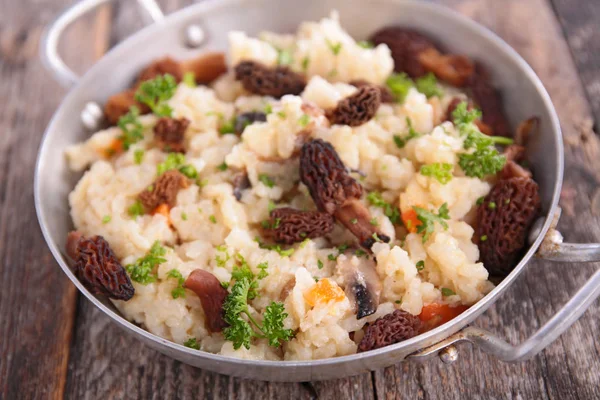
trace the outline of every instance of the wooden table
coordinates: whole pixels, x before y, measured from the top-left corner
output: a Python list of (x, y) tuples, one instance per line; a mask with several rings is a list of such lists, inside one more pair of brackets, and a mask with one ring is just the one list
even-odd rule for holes
[[(36, 153), (45, 126), (65, 94), (40, 65), (37, 49), (42, 29), (71, 0), (0, 0), (0, 399), (33, 398), (261, 398), (311, 398), (307, 385), (257, 382), (231, 378), (190, 367), (159, 354), (126, 335), (79, 294), (54, 261), (40, 234), (33, 206), (32, 183)], [(600, 4), (597, 0), (441, 0), (437, 1), (475, 19), (500, 35), (531, 64), (550, 93), (562, 123), (566, 154), (565, 182), (561, 202), (564, 212), (559, 226), (569, 241), (600, 241), (600, 141), (593, 128), (600, 117)], [(339, 380), (313, 383), (320, 398), (373, 398), (600, 399), (600, 305), (597, 301), (567, 333), (529, 363), (505, 364), (467, 346), (459, 347), (460, 359), (452, 365), (443, 365), (438, 359), (423, 363), (405, 363), (369, 374)], [(504, 297), (475, 323), (516, 343), (527, 337), (556, 312), (598, 266), (594, 265), (554, 265), (534, 261)], [(119, 1), (73, 26), (65, 40), (64, 53), (69, 63), (83, 70), (115, 43), (142, 25), (133, 1)], [(186, 0), (160, 0), (167, 13), (191, 3)]]

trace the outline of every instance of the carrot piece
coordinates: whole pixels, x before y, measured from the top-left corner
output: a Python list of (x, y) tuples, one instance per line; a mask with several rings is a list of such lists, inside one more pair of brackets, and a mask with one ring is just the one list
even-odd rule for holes
[(417, 218), (417, 214), (415, 210), (411, 208), (411, 209), (408, 210), (402, 213), (402, 220), (405, 226), (411, 234), (412, 233), (416, 233), (417, 232), (417, 228), (420, 224), (421, 226), (421, 221)]
[(112, 156), (120, 153), (124, 150), (123, 146), (123, 142), (121, 139), (115, 138), (111, 143), (105, 150), (104, 148), (104, 156), (108, 158)]
[(172, 222), (170, 216), (170, 209), (168, 205), (169, 204), (163, 203), (158, 206), (152, 211), (151, 215), (159, 214), (163, 215), (168, 221), (171, 226)]
[(309, 305), (313, 306), (318, 303), (327, 303), (332, 300), (336, 301), (336, 302), (344, 300), (345, 295), (344, 291), (335, 283), (329, 279), (323, 278), (317, 282), (315, 286), (308, 291), (308, 292), (304, 294), (304, 298)]
[(447, 304), (431, 303), (423, 306), (421, 314), (419, 314), (419, 318), (428, 325), (429, 329), (439, 326), (453, 319), (469, 308), (468, 306), (461, 305), (454, 307)]

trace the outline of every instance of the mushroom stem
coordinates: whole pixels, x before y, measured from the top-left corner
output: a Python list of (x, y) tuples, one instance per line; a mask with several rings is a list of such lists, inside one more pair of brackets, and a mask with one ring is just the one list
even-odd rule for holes
[(378, 239), (384, 242), (389, 242), (390, 238), (388, 236), (381, 233), (371, 224), (371, 216), (365, 205), (359, 199), (349, 199), (340, 207), (334, 213), (335, 218), (341, 223), (357, 237), (361, 246), (370, 250), (372, 246)]

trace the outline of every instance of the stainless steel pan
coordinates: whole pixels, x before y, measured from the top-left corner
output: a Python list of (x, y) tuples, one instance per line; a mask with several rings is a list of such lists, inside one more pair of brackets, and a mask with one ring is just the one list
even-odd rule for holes
[[(63, 271), (86, 297), (121, 327), (158, 351), (191, 365), (229, 375), (272, 381), (311, 381), (354, 375), (393, 364), (406, 359), (422, 359), (438, 354), (448, 363), (456, 358), (455, 342), (468, 341), (504, 361), (520, 361), (533, 357), (566, 330), (600, 294), (600, 271), (596, 272), (565, 306), (536, 333), (520, 345), (511, 345), (490, 333), (468, 325), (495, 302), (525, 269), (528, 261), (535, 256), (554, 261), (600, 261), (600, 245), (562, 244), (562, 237), (554, 228), (560, 213), (558, 203), (563, 175), (563, 148), (559, 122), (549, 97), (537, 76), (521, 57), (493, 33), (468, 19), (441, 7), (422, 2), (385, 0), (317, 0), (307, 1), (255, 0), (207, 0), (165, 17), (153, 0), (137, 0), (154, 22), (116, 47), (80, 78), (61, 61), (57, 51), (57, 43), (65, 27), (85, 13), (110, 0), (83, 0), (64, 12), (47, 30), (41, 49), (42, 59), (58, 81), (72, 89), (55, 114), (46, 132), (39, 152), (35, 177), (35, 203), (41, 228), (48, 245)], [(369, 352), (329, 359), (300, 362), (247, 361), (196, 351), (155, 336), (123, 318), (111, 303), (93, 295), (78, 281), (70, 270), (63, 252), (67, 232), (72, 228), (67, 197), (79, 177), (69, 171), (63, 153), (67, 145), (87, 139), (102, 113), (99, 107), (109, 96), (126, 88), (138, 71), (153, 60), (167, 54), (182, 59), (205, 50), (226, 50), (227, 33), (232, 30), (243, 30), (253, 35), (262, 30), (292, 32), (301, 21), (321, 19), (333, 9), (340, 10), (343, 25), (355, 38), (364, 38), (384, 25), (398, 24), (416, 28), (440, 40), (450, 51), (465, 54), (482, 61), (492, 70), (495, 83), (502, 91), (507, 112), (513, 125), (532, 115), (540, 116), (542, 133), (529, 144), (528, 155), (541, 191), (544, 215), (536, 224), (530, 236), (530, 248), (515, 269), (491, 293), (455, 319), (433, 330), (407, 341)]]

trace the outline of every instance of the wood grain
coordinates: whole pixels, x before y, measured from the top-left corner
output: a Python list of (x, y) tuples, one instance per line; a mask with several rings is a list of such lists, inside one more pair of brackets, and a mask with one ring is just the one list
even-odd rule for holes
[[(35, 155), (44, 127), (65, 93), (53, 82), (37, 60), (37, 46), (42, 28), (70, 0), (24, 1), (0, 0), (0, 91), (4, 98), (0, 113), (0, 339), (0, 369), (0, 399), (27, 398), (155, 398), (310, 399), (312, 393), (301, 384), (265, 383), (226, 377), (184, 365), (146, 347), (122, 331), (81, 296), (77, 304), (75, 290), (52, 259), (36, 226), (31, 187)], [(566, 145), (566, 181), (561, 202), (565, 211), (560, 226), (568, 241), (600, 241), (600, 142), (591, 128), (600, 115), (598, 35), (593, 23), (598, 21), (600, 6), (596, 0), (435, 0), (471, 17), (498, 33), (531, 64), (549, 91), (561, 119)], [(370, 374), (339, 380), (313, 383), (320, 399), (348, 399), (396, 398), (419, 399), (600, 399), (600, 325), (600, 308), (597, 303), (564, 335), (533, 361), (514, 365), (501, 363), (468, 346), (460, 346), (460, 360), (449, 367), (434, 359), (425, 363), (404, 363)], [(496, 305), (478, 319), (476, 325), (493, 331), (514, 343), (524, 340), (561, 307), (598, 265), (553, 265), (536, 261)], [(70, 28), (63, 48), (68, 63), (81, 72), (108, 48), (143, 25), (134, 2), (122, 0)], [(168, 13), (189, 4), (191, 0), (161, 0), (161, 4)]]
[[(43, 28), (54, 14), (67, 5), (68, 1), (53, 1), (41, 12), (34, 12), (35, 2), (16, 2), (0, 0), (0, 90), (3, 104), (0, 110), (0, 337), (0, 398), (13, 399), (57, 399), (63, 397), (76, 303), (76, 291), (55, 262), (46, 246), (38, 227), (33, 203), (32, 182), (37, 149), (46, 125), (64, 93), (42, 68), (38, 59), (38, 45)], [(95, 20), (82, 22), (72, 27), (71, 33), (80, 40), (93, 41), (96, 35), (88, 27), (97, 25)], [(72, 47), (66, 53), (75, 66), (81, 66), (84, 60), (93, 62), (93, 54), (85, 49), (77, 50)]]

